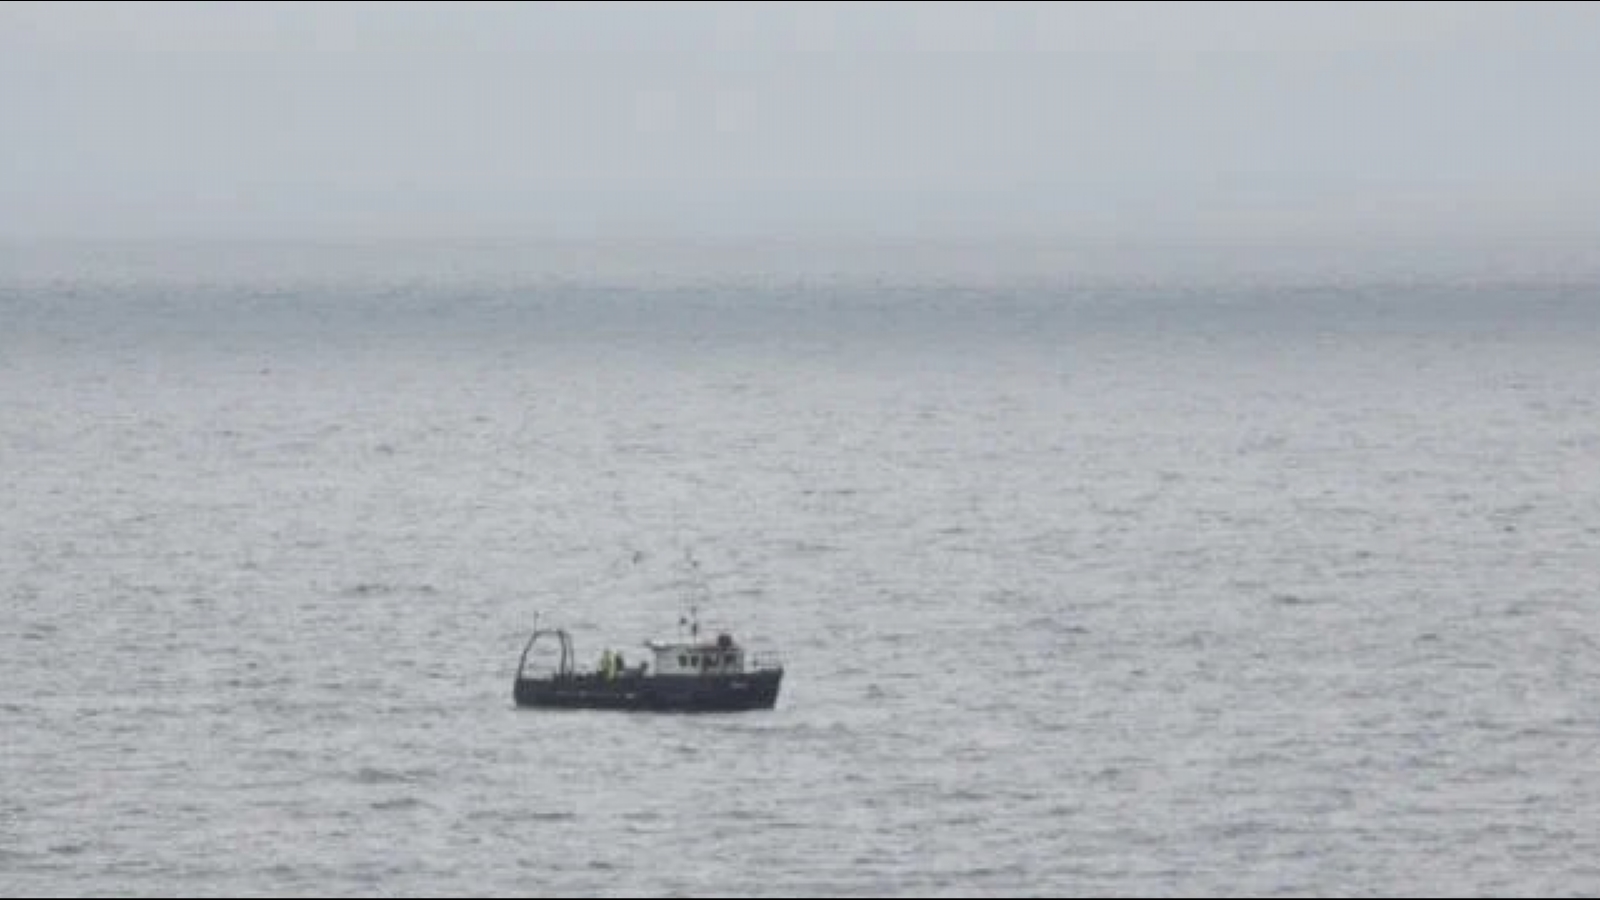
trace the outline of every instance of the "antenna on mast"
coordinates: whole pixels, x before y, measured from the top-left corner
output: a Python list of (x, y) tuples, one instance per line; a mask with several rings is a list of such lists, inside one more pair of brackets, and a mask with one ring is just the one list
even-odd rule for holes
[(700, 569), (700, 563), (694, 556), (692, 549), (685, 549), (685, 562), (689, 565), (690, 574), (688, 588), (690, 595), (689, 618), (680, 618), (680, 631), (687, 625), (691, 638), (697, 640), (700, 632), (700, 624), (698, 616), (698, 598), (710, 596)]

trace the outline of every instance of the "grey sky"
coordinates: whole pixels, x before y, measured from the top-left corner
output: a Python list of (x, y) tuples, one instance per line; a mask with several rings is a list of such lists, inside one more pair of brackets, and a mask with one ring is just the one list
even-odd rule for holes
[(0, 16), (0, 236), (455, 237), (748, 237), (966, 239), (1593, 241), (1600, 233), (1600, 12), (1585, 4), (1482, 3), (1350, 4), (600, 4), (315, 5), (3, 5)]

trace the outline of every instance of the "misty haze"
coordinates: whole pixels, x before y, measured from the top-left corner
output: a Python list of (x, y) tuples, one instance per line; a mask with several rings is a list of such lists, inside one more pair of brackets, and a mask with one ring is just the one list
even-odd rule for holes
[(0, 7), (0, 887), (4, 895), (1587, 896), (1600, 886), (1600, 11), (1566, 3), (823, 3), (9, 4)]

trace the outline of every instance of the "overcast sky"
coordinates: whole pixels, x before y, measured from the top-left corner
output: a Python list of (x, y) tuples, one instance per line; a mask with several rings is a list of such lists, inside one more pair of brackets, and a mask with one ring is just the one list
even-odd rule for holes
[(1600, 13), (1587, 4), (1449, 3), (767, 4), (590, 4), (6, 5), (0, 8), (0, 236), (360, 238), (404, 237), (957, 239), (961, 240), (1336, 241), (1592, 241), (1600, 237)]

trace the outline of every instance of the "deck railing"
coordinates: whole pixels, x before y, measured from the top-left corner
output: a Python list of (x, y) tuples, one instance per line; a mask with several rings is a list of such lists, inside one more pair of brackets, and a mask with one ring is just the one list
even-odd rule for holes
[(763, 651), (749, 654), (749, 670), (755, 672), (780, 670), (784, 668), (784, 660), (780, 654), (770, 651)]

